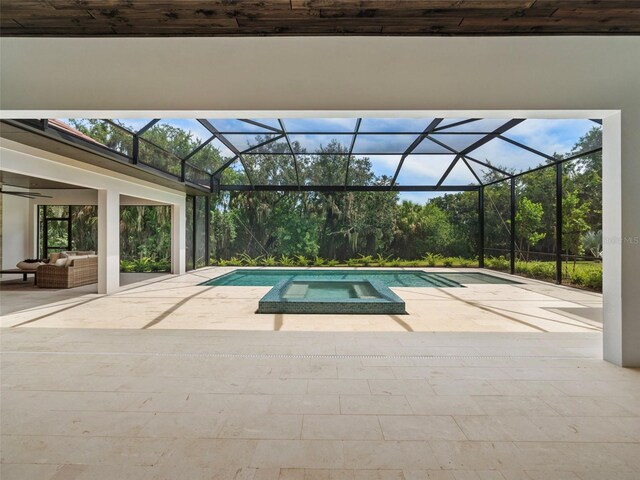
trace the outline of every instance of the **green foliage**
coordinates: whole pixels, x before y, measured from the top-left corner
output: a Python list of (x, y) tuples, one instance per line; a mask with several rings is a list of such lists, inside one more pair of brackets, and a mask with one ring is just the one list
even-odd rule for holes
[(585, 250), (591, 256), (596, 258), (601, 257), (602, 251), (602, 232), (601, 230), (597, 232), (591, 231), (585, 233), (582, 238), (582, 243)]
[(157, 272), (170, 272), (171, 268), (170, 261), (166, 259), (159, 260), (155, 260), (149, 257), (143, 257), (135, 260), (128, 260), (122, 259), (120, 262), (120, 268), (121, 272), (129, 273), (132, 272), (140, 273)]
[(313, 265), (319, 267), (324, 266), (324, 265), (326, 262), (327, 261), (323, 258), (319, 256), (315, 256), (313, 261)]
[(437, 254), (431, 253), (427, 253), (427, 254), (423, 256), (423, 260), (426, 262), (427, 266), (434, 267), (439, 264), (442, 260), (442, 255), (435, 253)]
[(245, 253), (240, 253), (238, 257), (242, 265), (249, 266), (257, 266), (261, 264), (262, 262), (262, 256), (254, 257), (252, 257)]
[(374, 258), (370, 255), (360, 255), (358, 260), (361, 265), (366, 267), (371, 266), (374, 262)]
[(232, 256), (227, 262), (226, 264), (230, 266), (242, 266), (243, 263), (241, 258), (240, 258), (236, 256)]
[[(587, 288), (597, 291), (602, 291), (602, 264), (599, 262), (580, 261), (575, 263), (571, 269), (566, 270), (563, 274), (563, 283), (574, 286)], [(556, 265), (554, 261), (523, 261), (517, 260), (515, 266), (515, 270), (517, 274), (527, 277), (545, 281), (555, 282), (556, 278)], [(509, 261), (503, 257), (490, 257), (485, 259), (485, 265), (489, 268), (501, 271), (509, 271), (510, 267)]]
[(280, 258), (280, 262), (279, 262), (281, 266), (285, 266), (286, 267), (291, 266), (295, 266), (295, 260), (285, 255), (282, 255)]
[(156, 263), (170, 263), (171, 249), (171, 219), (170, 206), (121, 206), (120, 211), (120, 254), (122, 261), (133, 262), (147, 258)]
[(394, 238), (394, 248), (405, 258), (414, 259), (422, 257), (428, 253), (432, 253), (437, 249), (441, 249), (440, 253), (450, 253), (447, 248), (453, 236), (453, 228), (445, 212), (435, 203), (429, 203), (425, 205), (419, 205), (405, 201), (399, 206), (396, 227), (396, 234)]
[(503, 256), (497, 257), (491, 257), (485, 258), (485, 267), (501, 271), (506, 271), (510, 269), (510, 261)]
[(294, 261), (295, 264), (300, 267), (305, 267), (309, 265), (309, 260), (303, 255), (296, 255)]
[(268, 255), (262, 260), (262, 264), (265, 266), (275, 266), (277, 265), (277, 261), (275, 257), (271, 255)]
[(578, 264), (578, 267), (573, 269), (569, 276), (568, 280), (571, 284), (584, 287), (598, 291), (602, 291), (602, 271), (601, 264)]
[(535, 245), (546, 237), (546, 233), (539, 231), (541, 229), (544, 212), (542, 204), (533, 202), (525, 196), (520, 201), (516, 211), (516, 231), (517, 241), (520, 247), (519, 250), (525, 254), (525, 260), (529, 261), (529, 254), (531, 247)]
[(379, 267), (383, 267), (389, 265), (390, 261), (391, 262), (390, 258), (392, 258), (390, 256), (384, 257), (382, 254), (378, 253), (375, 262)]

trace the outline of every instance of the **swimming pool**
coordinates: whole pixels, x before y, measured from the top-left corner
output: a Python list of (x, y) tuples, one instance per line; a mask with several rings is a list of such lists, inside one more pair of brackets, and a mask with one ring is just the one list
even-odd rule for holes
[(335, 269), (311, 269), (302, 268), (298, 269), (238, 269), (207, 281), (200, 284), (207, 286), (273, 286), (283, 280), (290, 279), (294, 280), (298, 277), (303, 277), (307, 279), (348, 280), (352, 281), (371, 280), (379, 282), (389, 287), (461, 287), (465, 284), (515, 284), (520, 283), (508, 279), (479, 272), (449, 272), (445, 273), (427, 272), (419, 270), (385, 270), (377, 269), (357, 270)]

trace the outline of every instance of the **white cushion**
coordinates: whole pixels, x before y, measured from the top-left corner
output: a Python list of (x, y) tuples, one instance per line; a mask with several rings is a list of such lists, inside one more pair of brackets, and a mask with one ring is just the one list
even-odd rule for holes
[(66, 266), (67, 258), (62, 257), (57, 260), (56, 261), (54, 265), (58, 267), (62, 267)]
[(43, 265), (43, 263), (39, 262), (29, 262), (21, 261), (15, 266), (18, 268), (22, 270), (36, 270), (38, 266)]
[(72, 265), (74, 260), (83, 259), (89, 258), (88, 257), (88, 255), (79, 255), (75, 256), (69, 256), (65, 259), (66, 261), (66, 266), (68, 267)]

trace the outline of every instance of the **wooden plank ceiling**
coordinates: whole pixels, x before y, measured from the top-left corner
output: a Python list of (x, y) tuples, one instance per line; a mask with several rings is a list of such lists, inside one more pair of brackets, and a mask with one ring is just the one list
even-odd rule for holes
[(640, 34), (640, 0), (356, 0), (98, 0), (0, 0), (0, 32), (2, 36), (262, 36), (309, 35), (491, 35)]

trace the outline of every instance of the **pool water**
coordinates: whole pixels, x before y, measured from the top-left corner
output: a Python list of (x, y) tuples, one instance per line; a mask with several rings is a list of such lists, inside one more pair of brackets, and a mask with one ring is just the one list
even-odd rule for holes
[(292, 299), (325, 300), (339, 300), (359, 298), (361, 299), (382, 298), (369, 282), (347, 281), (324, 282), (312, 281), (292, 281), (282, 294), (282, 298), (288, 300)]
[(440, 273), (419, 271), (379, 270), (335, 270), (325, 269), (321, 270), (311, 269), (238, 269), (200, 284), (208, 286), (273, 286), (282, 280), (289, 279), (294, 280), (300, 276), (306, 279), (362, 281), (371, 280), (377, 281), (389, 287), (461, 287), (465, 284), (516, 284), (517, 282), (500, 277), (478, 272), (456, 272)]

